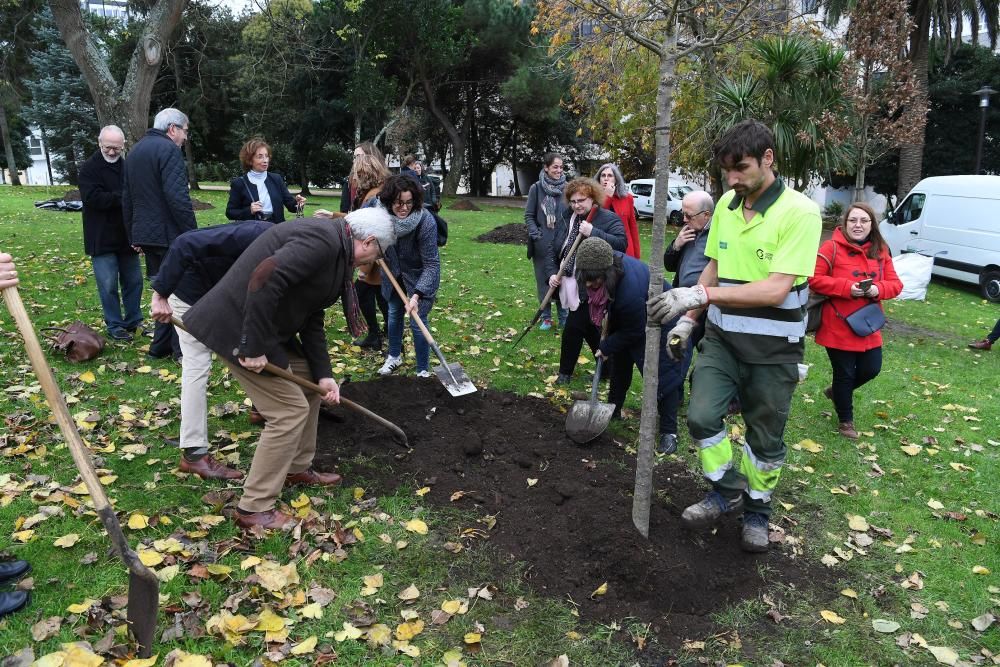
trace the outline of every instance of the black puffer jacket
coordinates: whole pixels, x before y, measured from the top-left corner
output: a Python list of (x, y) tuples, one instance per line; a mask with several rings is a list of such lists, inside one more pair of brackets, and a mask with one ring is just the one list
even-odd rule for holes
[(178, 235), (197, 227), (196, 221), (188, 189), (186, 166), (180, 148), (161, 130), (149, 129), (145, 135), (134, 147), (125, 161), (124, 168), (122, 205), (123, 221), (131, 243), (138, 246), (167, 248)]

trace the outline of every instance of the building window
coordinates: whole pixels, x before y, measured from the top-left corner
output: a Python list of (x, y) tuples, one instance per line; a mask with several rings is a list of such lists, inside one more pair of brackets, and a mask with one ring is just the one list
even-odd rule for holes
[(30, 155), (34, 157), (41, 157), (43, 154), (41, 140), (37, 137), (31, 134), (28, 138), (28, 143)]

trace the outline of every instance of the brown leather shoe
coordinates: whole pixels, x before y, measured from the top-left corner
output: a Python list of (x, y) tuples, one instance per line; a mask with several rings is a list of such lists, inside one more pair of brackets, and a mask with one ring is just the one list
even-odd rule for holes
[(249, 414), (249, 423), (257, 425), (261, 425), (266, 423), (266, 419), (255, 407), (251, 407)]
[(987, 339), (982, 340), (978, 341), (968, 344), (968, 347), (974, 349), (984, 351), (990, 351), (992, 347), (992, 343)]
[(291, 525), (294, 521), (293, 517), (283, 512), (273, 509), (268, 511), (252, 513), (247, 514), (237, 511), (234, 516), (235, 522), (241, 529), (248, 530), (258, 526), (266, 530), (279, 530)]
[(304, 471), (296, 473), (291, 473), (286, 476), (285, 486), (300, 485), (336, 486), (341, 484), (343, 480), (342, 476), (335, 472), (324, 473), (311, 468)]
[(841, 422), (838, 427), (839, 434), (849, 439), (858, 439), (859, 435), (854, 426), (853, 422), (850, 421), (846, 422)]
[(187, 473), (196, 474), (204, 479), (238, 480), (244, 478), (244, 473), (234, 468), (227, 466), (213, 458), (209, 453), (196, 460), (190, 460), (181, 455), (179, 466), (180, 471)]

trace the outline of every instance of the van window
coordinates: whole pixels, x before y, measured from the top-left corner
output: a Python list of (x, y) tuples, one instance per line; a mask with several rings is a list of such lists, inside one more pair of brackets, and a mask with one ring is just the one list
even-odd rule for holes
[(632, 184), (631, 189), (634, 195), (645, 197), (652, 196), (653, 188), (652, 184)]
[(913, 193), (907, 197), (897, 210), (891, 221), (895, 225), (908, 223), (916, 220), (920, 218), (925, 203), (926, 195), (922, 193)]

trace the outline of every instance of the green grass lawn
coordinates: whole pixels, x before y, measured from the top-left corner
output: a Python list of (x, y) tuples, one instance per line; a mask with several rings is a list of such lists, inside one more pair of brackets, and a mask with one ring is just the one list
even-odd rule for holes
[[(222, 487), (176, 473), (176, 451), (163, 446), (162, 437), (176, 435), (179, 416), (179, 368), (170, 362), (146, 362), (143, 341), (114, 343), (94, 362), (76, 366), (50, 355), (58, 380), (108, 482), (108, 490), (133, 545), (143, 541), (160, 557), (162, 612), (186, 612), (194, 625), (217, 631), (197, 638), (188, 630), (157, 646), (160, 664), (177, 649), (236, 666), (283, 658), (282, 665), (322, 664), (335, 650), (338, 663), (351, 665), (446, 664), (449, 657), (471, 664), (537, 665), (566, 653), (572, 665), (634, 664), (663, 647), (638, 652), (625, 627), (581, 624), (564, 601), (541, 599), (526, 588), (516, 572), (499, 573), (486, 548), (451, 555), (440, 548), (469, 517), (428, 508), (411, 488), (386, 497), (374, 489), (288, 497), (301, 513), (335, 514), (357, 542), (341, 549), (331, 534), (268, 537), (249, 552), (236, 549), (236, 531), (204, 494)], [(785, 590), (729, 608), (717, 618), (730, 632), (699, 638), (673, 652), (680, 664), (723, 663), (813, 665), (959, 664), (990, 660), (1000, 649), (997, 625), (978, 631), (971, 621), (1000, 608), (996, 478), (1000, 438), (993, 353), (971, 353), (964, 344), (985, 335), (1000, 313), (968, 287), (933, 283), (926, 302), (889, 303), (883, 374), (856, 394), (857, 443), (841, 439), (822, 390), (831, 378), (825, 351), (808, 343), (809, 376), (796, 393), (785, 439), (791, 447), (773, 522), (787, 531), (783, 549), (829, 573), (834, 585), (819, 592)], [(0, 656), (31, 647), (37, 659), (81, 638), (120, 644), (121, 611), (109, 611), (128, 585), (125, 571), (108, 552), (109, 541), (78, 491), (76, 471), (49, 415), (10, 316), (0, 314), (0, 380), (5, 420), (0, 432), (0, 549), (34, 564), (31, 608), (0, 621)], [(442, 250), (442, 289), (431, 315), (432, 328), (450, 361), (459, 361), (479, 386), (543, 396), (562, 406), (570, 402), (569, 390), (552, 386), (558, 363), (558, 336), (535, 331), (514, 351), (507, 341), (528, 322), (536, 307), (531, 268), (523, 247), (476, 243), (473, 238), (499, 225), (522, 220), (518, 209), (488, 208), (480, 212), (443, 212), (450, 224), (449, 244)], [(20, 291), (37, 329), (81, 319), (100, 331), (103, 327), (89, 260), (83, 253), (79, 214), (36, 211), (31, 202), (63, 194), (66, 188), (0, 188), (0, 248), (15, 255), (23, 278)], [(210, 432), (229, 459), (246, 466), (256, 431), (249, 426), (239, 387), (216, 364), (210, 381)], [(353, 353), (338, 306), (328, 314), (335, 371), (359, 381), (373, 377), (381, 359)], [(352, 640), (344, 605), (357, 598), (367, 600), (392, 636)], [(217, 207), (197, 214), (200, 226), (223, 223), (226, 192), (202, 191), (195, 196)], [(265, 576), (252, 558), (295, 567), (299, 582)], [(441, 624), (431, 623), (432, 611), (461, 605), (469, 608)], [(494, 599), (468, 598), (468, 588), (495, 585)], [(406, 643), (391, 646), (418, 628), (408, 611), (415, 610), (425, 627)], [(313, 196), (308, 206), (336, 209), (338, 200)], [(634, 446), (637, 418), (617, 429)], [(412, 583), (421, 593), (411, 605), (397, 598)], [(637, 376), (627, 406), (637, 413), (641, 386)], [(165, 540), (180, 530), (192, 542), (182, 549)], [(406, 528), (416, 517), (431, 527), (427, 536)], [(241, 592), (255, 602), (233, 618)], [(875, 620), (899, 623), (892, 632), (875, 631)], [(512, 627), (500, 630), (490, 621), (504, 613)], [(696, 475), (697, 459), (682, 446), (682, 455)], [(58, 629), (47, 633), (37, 623), (54, 617)], [(99, 601), (87, 610), (67, 611), (87, 600)], [(284, 621), (258, 617), (266, 606)], [(569, 389), (586, 389), (585, 372)], [(649, 223), (642, 228), (648, 254)]]

